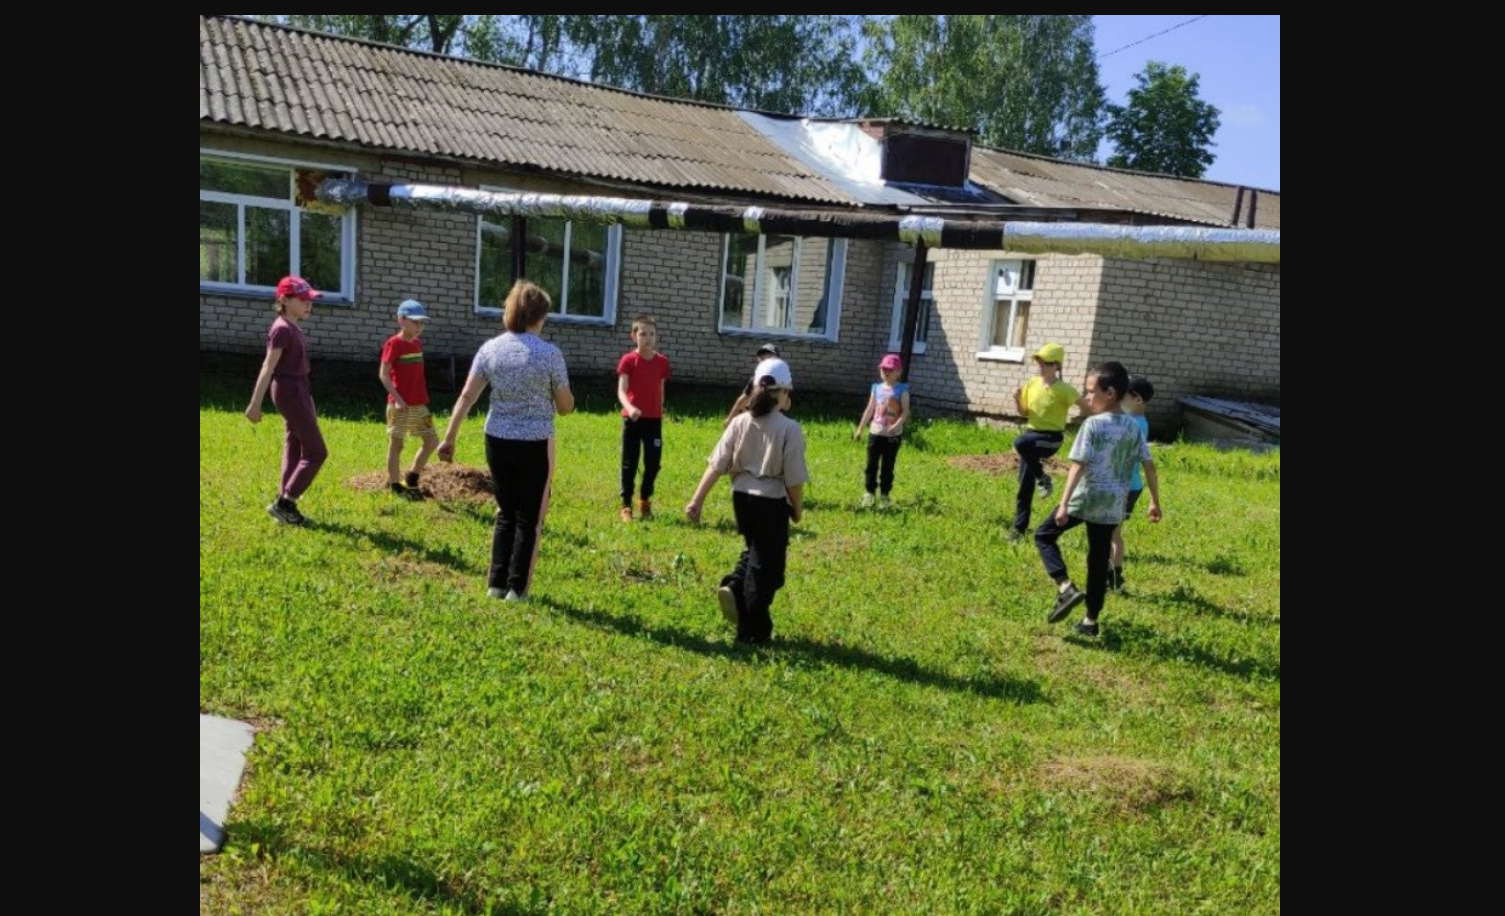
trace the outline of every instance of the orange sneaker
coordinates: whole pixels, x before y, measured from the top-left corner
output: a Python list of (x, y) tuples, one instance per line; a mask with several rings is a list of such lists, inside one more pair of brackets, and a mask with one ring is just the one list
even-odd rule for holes
[(639, 513), (642, 520), (648, 520), (653, 517), (651, 500), (645, 499), (639, 500)]
[(633, 515), (630, 506), (623, 506), (620, 511), (620, 517), (623, 522), (630, 523), (633, 521)]

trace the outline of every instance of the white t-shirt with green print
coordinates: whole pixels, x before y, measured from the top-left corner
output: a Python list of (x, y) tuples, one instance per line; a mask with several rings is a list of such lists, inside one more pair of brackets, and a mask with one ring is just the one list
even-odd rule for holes
[(1080, 426), (1068, 458), (1083, 465), (1083, 472), (1068, 504), (1069, 515), (1090, 522), (1116, 525), (1124, 520), (1126, 499), (1134, 468), (1151, 458), (1147, 440), (1132, 416), (1121, 412), (1092, 415)]

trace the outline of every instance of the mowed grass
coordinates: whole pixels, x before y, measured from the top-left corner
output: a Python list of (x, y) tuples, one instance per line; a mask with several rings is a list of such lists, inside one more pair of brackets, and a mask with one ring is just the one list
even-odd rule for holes
[[(918, 421), (899, 456), (895, 512), (858, 511), (864, 449), (851, 439), (861, 397), (795, 404), (809, 441), (808, 515), (791, 540), (788, 584), (774, 604), (775, 647), (753, 652), (733, 645), (713, 592), (739, 551), (725, 481), (708, 502), (704, 527), (690, 527), (680, 514), (717, 436), (729, 392), (672, 392), (656, 521), (625, 525), (616, 519), (619, 423), (603, 391), (558, 425), (559, 464), (532, 604), (508, 605), (485, 597), (492, 512), (476, 504), (407, 503), (348, 484), (384, 466), (378, 397), (340, 398), (314, 382), (333, 458), (301, 505), (313, 528), (279, 528), (263, 511), (274, 491), (283, 425), (275, 414), (253, 429), (240, 414), (255, 367), (201, 383), (200, 711), (253, 721), (259, 728), (223, 855), (200, 857), (200, 911), (219, 913), (867, 913), (1278, 912), (1280, 885), (1280, 455), (1226, 454), (1183, 444), (1156, 447), (1167, 520), (1130, 523), (1127, 593), (1110, 595), (1097, 641), (1044, 622), (1053, 592), (1032, 545), (1004, 541), (1015, 482), (949, 466), (947, 458), (1008, 450), (1013, 434), (951, 421)], [(484, 465), (480, 413), (463, 430), (457, 462)], [(1064, 540), (1079, 581), (1086, 540), (1079, 529)]]

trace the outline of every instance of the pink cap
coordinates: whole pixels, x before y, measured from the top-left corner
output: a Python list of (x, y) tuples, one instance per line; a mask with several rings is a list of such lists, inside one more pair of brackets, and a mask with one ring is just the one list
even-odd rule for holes
[(321, 294), (312, 288), (311, 284), (300, 276), (289, 275), (281, 279), (276, 286), (276, 295), (280, 297), (290, 297), (308, 300), (320, 298)]

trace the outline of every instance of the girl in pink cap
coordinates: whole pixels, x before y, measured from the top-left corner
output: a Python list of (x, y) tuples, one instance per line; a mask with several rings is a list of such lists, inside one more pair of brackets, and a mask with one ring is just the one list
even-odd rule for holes
[(310, 366), (306, 348), (306, 338), (299, 324), (311, 314), (313, 300), (321, 296), (303, 277), (287, 276), (277, 283), (275, 304), (277, 315), (268, 332), (266, 354), (245, 415), (253, 425), (261, 420), (263, 403), (269, 389), (275, 406), (284, 419), (286, 432), (278, 497), (267, 507), (267, 512), (281, 524), (302, 525), (308, 523), (297, 507), (297, 500), (313, 482), (328, 455), (318, 423), (309, 383)]
[(883, 510), (890, 506), (890, 495), (894, 481), (894, 471), (904, 426), (910, 414), (910, 385), (899, 380), (902, 374), (902, 360), (898, 354), (884, 355), (879, 364), (880, 381), (871, 386), (868, 403), (854, 433), (854, 440), (859, 440), (867, 430), (867, 461), (865, 471), (865, 492), (860, 505), (867, 508), (875, 505)]

